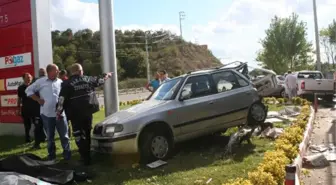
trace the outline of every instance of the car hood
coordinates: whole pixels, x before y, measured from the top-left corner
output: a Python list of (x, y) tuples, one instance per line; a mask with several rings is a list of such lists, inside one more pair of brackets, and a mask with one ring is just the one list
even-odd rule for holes
[(143, 114), (144, 112), (148, 112), (161, 105), (167, 103), (167, 101), (148, 100), (141, 103), (133, 106), (125, 110), (122, 110), (115, 113), (105, 118), (105, 120), (101, 123), (103, 124), (118, 123), (126, 120), (127, 119), (140, 114), (144, 115), (148, 115), (147, 114)]

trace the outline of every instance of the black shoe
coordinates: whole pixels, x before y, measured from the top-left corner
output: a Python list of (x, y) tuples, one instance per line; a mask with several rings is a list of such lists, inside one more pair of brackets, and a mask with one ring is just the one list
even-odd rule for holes
[(26, 138), (25, 143), (31, 143), (31, 139), (27, 139)]

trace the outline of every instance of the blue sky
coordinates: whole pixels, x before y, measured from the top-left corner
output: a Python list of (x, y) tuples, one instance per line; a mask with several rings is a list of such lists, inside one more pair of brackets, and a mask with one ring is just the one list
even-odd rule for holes
[[(114, 0), (115, 28), (125, 30), (135, 29), (152, 30), (164, 29), (169, 30), (174, 33), (179, 34), (179, 11), (184, 11), (186, 15), (183, 25), (183, 36), (186, 40), (200, 44), (206, 44), (212, 50), (216, 57), (221, 58), (224, 63), (235, 60), (248, 61), (252, 66), (256, 66), (255, 58), (257, 53), (261, 48), (260, 41), (265, 35), (265, 31), (269, 26), (271, 19), (275, 16), (286, 17), (290, 15), (294, 12), (298, 14), (300, 19), (307, 23), (307, 37), (314, 45), (314, 32), (312, 0), (211, 0), (207, 1), (203, 0)], [(52, 24), (52, 29), (64, 30), (68, 28), (75, 30), (87, 28), (94, 30), (99, 30), (99, 13), (97, 0), (51, 0), (52, 4), (51, 10)], [(336, 17), (336, 0), (317, 0), (319, 28), (327, 27)], [(322, 58), (323, 56), (323, 47), (322, 49)]]
[[(228, 6), (231, 2), (231, 0), (211, 0), (211, 3), (207, 3), (206, 1), (202, 0), (136, 0), (114, 0), (114, 4), (115, 26), (123, 26), (133, 24), (147, 25), (156, 24), (179, 24), (178, 16), (178, 12), (182, 11), (186, 12), (186, 16), (185, 24), (206, 24), (210, 20), (216, 19), (216, 17), (223, 8)], [(83, 2), (98, 3), (98, 0), (80, 0)]]

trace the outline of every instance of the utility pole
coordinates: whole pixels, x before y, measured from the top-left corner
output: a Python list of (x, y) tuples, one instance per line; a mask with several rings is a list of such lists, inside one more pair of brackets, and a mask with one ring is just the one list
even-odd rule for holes
[(320, 48), (319, 33), (318, 24), (317, 13), (316, 0), (313, 0), (314, 19), (315, 28), (315, 32), (316, 48), (316, 66), (318, 71), (321, 71), (321, 65)]
[(102, 62), (102, 68), (103, 72), (113, 72), (112, 78), (106, 81), (104, 85), (104, 94), (105, 112), (105, 116), (111, 115), (119, 110), (118, 84), (117, 65), (116, 55), (115, 36), (115, 31), (113, 27), (114, 26), (113, 13), (113, 0), (99, 0), (99, 11), (100, 29), (101, 55), (103, 59)]
[(182, 30), (182, 20), (186, 19), (185, 18), (185, 12), (184, 11), (180, 11), (179, 13), (179, 17), (180, 31), (180, 35), (181, 39), (183, 39)]
[(147, 79), (149, 83), (151, 79), (150, 67), (149, 60), (148, 42), (148, 39), (149, 31), (146, 31), (145, 34), (145, 45), (146, 55), (146, 59), (147, 75)]

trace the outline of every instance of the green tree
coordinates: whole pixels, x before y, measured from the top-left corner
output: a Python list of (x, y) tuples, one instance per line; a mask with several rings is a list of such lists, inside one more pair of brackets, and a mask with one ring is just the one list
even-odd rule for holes
[(294, 70), (298, 70), (305, 69), (313, 62), (312, 55), (311, 57), (313, 51), (311, 43), (307, 41), (307, 31), (306, 25), (303, 21), (299, 21), (298, 17), (299, 16), (293, 13), (290, 17), (284, 18), (280, 18), (276, 16), (272, 19), (270, 26), (266, 31), (266, 37), (261, 40), (262, 50), (260, 50), (256, 59), (263, 67), (271, 69), (278, 73), (284, 73), (289, 69)]
[(326, 62), (329, 64), (332, 63), (334, 67), (335, 63), (335, 57), (336, 49), (335, 44), (331, 42), (330, 36), (330, 32), (332, 32), (327, 28), (320, 30), (320, 39), (322, 46), (324, 49), (324, 53), (327, 60)]

